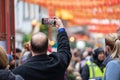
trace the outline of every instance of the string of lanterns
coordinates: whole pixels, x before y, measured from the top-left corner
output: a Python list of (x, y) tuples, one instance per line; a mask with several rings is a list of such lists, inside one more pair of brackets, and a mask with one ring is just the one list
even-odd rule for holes
[[(59, 17), (60, 17), (66, 20), (70, 20), (68, 21), (72, 24), (80, 25), (84, 25), (86, 24), (95, 26), (95, 29), (89, 28), (90, 31), (97, 32), (105, 32), (103, 33), (115, 32), (116, 28), (116, 26), (117, 26), (119, 25), (107, 24), (109, 25), (96, 24), (90, 23), (90, 20), (95, 18), (96, 19), (101, 19), (101, 20), (103, 19), (114, 20), (112, 19), (116, 20), (120, 20), (120, 0), (25, 0), (26, 2), (40, 5), (41, 6), (47, 8), (50, 15), (51, 16), (55, 14)], [(87, 19), (89, 21), (85, 22), (84, 20), (86, 20)], [(101, 27), (105, 29), (103, 29), (101, 31)], [(83, 21), (82, 21), (79, 19), (83, 19)]]

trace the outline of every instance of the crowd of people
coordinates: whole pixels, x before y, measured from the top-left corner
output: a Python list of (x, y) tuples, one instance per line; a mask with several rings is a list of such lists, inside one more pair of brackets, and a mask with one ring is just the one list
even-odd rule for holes
[(57, 50), (56, 52), (52, 52), (48, 54), (47, 55), (48, 47), (48, 37), (44, 33), (40, 32), (34, 34), (31, 39), (30, 42), (25, 43), (24, 46), (24, 50), (22, 50), (18, 48), (16, 48), (16, 54), (12, 55), (11, 54), (7, 54), (5, 50), (0, 45), (0, 80), (120, 80), (119, 74), (120, 74), (120, 48), (120, 26), (117, 27), (116, 33), (112, 33), (105, 35), (105, 44), (106, 50), (105, 50), (101, 47), (96, 48), (86, 47), (85, 50), (75, 49), (70, 48), (69, 41), (66, 31), (62, 22), (61, 19), (57, 18), (55, 18), (56, 24), (53, 25), (58, 29), (57, 39), (58, 47), (57, 45)]

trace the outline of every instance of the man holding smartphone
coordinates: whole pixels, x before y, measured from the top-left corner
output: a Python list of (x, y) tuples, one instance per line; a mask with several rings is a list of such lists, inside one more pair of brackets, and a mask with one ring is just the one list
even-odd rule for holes
[(57, 44), (58, 42), (57, 52), (49, 55), (47, 55), (48, 42), (48, 38), (45, 34), (41, 32), (37, 33), (34, 35), (32, 37), (30, 44), (31, 49), (32, 53), (32, 57), (30, 58), (29, 59), (26, 63), (18, 67), (13, 71), (15, 74), (19, 74), (20, 75), (26, 80), (64, 80), (64, 75), (67, 68), (69, 64), (71, 59), (71, 55), (69, 41), (68, 37), (63, 24), (61, 20), (59, 18), (55, 18), (55, 22), (56, 22), (55, 26), (58, 30), (57, 41), (58, 39)]

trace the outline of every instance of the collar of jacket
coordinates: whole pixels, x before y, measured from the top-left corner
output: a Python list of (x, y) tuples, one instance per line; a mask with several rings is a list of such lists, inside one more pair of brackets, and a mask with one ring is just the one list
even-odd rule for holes
[(46, 54), (42, 54), (40, 55), (32, 56), (32, 57), (28, 59), (28, 62), (34, 61), (43, 60), (50, 59), (50, 57)]

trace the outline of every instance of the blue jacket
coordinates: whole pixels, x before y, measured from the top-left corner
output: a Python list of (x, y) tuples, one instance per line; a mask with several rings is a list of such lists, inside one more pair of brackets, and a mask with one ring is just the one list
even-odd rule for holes
[(120, 80), (120, 60), (112, 60), (107, 64), (106, 68), (105, 77), (104, 75), (104, 80)]

